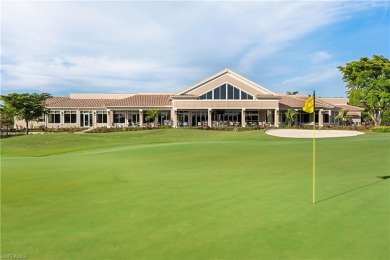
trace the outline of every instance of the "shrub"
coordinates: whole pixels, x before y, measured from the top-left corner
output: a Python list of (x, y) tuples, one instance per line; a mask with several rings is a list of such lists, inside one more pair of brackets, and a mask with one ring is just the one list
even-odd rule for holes
[(117, 128), (99, 127), (95, 128), (91, 130), (87, 131), (87, 133), (106, 133), (115, 132), (132, 131), (136, 131), (153, 130), (158, 128), (147, 126), (149, 127), (131, 127)]
[(372, 127), (371, 131), (372, 130), (374, 132), (386, 133), (390, 133), (390, 126), (380, 126), (376, 127)]

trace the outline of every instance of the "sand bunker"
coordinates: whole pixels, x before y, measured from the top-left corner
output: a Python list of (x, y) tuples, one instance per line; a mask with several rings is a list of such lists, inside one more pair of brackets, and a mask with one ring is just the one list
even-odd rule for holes
[[(270, 129), (272, 130), (267, 130), (265, 133), (272, 136), (282, 137), (293, 138), (313, 138), (313, 130), (290, 129)], [(315, 137), (318, 138), (326, 138), (341, 137), (345, 137), (356, 136), (364, 134), (363, 132), (354, 131), (338, 130), (316, 130), (315, 133)]]

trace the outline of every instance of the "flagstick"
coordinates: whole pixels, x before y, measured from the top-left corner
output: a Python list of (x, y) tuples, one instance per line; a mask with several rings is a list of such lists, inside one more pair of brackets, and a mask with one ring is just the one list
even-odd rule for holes
[(313, 200), (312, 204), (314, 204), (316, 203), (315, 198), (315, 150), (316, 152), (315, 145), (315, 141), (316, 137), (315, 132), (315, 91), (313, 92), (314, 102), (313, 119)]

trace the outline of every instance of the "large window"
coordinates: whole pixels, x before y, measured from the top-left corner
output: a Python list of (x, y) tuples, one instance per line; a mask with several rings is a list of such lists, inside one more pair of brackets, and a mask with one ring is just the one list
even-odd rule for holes
[(227, 100), (225, 99), (232, 100), (254, 100), (253, 96), (229, 84), (226, 83), (222, 85), (200, 96), (199, 99), (216, 100)]
[(102, 123), (107, 123), (107, 111), (96, 111), (96, 120), (97, 120), (96, 122), (101, 124)]
[(77, 112), (75, 111), (65, 111), (64, 114), (64, 122), (65, 124), (76, 123), (77, 119)]
[(192, 126), (200, 126), (207, 125), (208, 121), (208, 112), (206, 111), (192, 111)]
[(114, 111), (114, 114), (113, 123), (125, 123), (125, 112), (120, 112)]
[(60, 116), (60, 111), (50, 111), (48, 121), (48, 123), (53, 123), (58, 124), (60, 123), (60, 119), (61, 115)]
[(245, 120), (248, 126), (254, 126), (258, 124), (259, 120), (259, 112), (255, 110), (247, 110), (245, 114)]

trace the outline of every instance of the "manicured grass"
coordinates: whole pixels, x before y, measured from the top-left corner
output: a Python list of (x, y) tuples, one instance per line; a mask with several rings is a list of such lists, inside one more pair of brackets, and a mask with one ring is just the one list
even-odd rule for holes
[(223, 132), (180, 129), (104, 134), (60, 134), (14, 137), (2, 140), (2, 184), (2, 254), (22, 254), (31, 259), (115, 258), (150, 259), (199, 259), (222, 258), (245, 259), (389, 259), (389, 180), (381, 177), (389, 175), (389, 134), (371, 133), (359, 137), (317, 139), (317, 205), (311, 205), (311, 139), (285, 139), (266, 136), (262, 131), (240, 132)]

